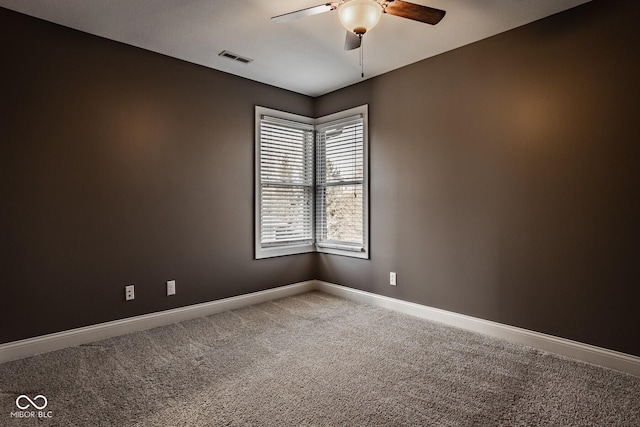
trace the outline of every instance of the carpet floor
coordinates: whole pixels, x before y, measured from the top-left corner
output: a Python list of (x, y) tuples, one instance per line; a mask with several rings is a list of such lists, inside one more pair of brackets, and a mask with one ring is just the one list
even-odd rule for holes
[[(0, 425), (5, 426), (263, 426), (640, 426), (640, 378), (533, 349), (371, 306), (363, 305), (318, 292), (309, 293), (14, 361), (0, 365)], [(44, 396), (49, 401), (42, 418), (16, 418), (16, 399), (23, 394), (41, 406)], [(21, 407), (30, 403), (22, 398)]]

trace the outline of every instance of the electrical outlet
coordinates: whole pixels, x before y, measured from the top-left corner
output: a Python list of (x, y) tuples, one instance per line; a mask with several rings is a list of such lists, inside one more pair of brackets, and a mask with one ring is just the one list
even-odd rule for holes
[(175, 280), (171, 280), (166, 282), (167, 294), (167, 296), (175, 295), (176, 291), (175, 288), (176, 282)]
[(393, 286), (396, 286), (397, 284), (397, 277), (396, 272), (390, 272), (390, 280), (389, 284)]
[(134, 300), (135, 296), (134, 289), (134, 285), (129, 285), (125, 287), (125, 297), (126, 301), (133, 300)]

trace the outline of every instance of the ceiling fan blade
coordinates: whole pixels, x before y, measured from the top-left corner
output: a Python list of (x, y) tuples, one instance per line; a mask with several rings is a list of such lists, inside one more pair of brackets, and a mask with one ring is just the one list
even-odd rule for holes
[(276, 16), (271, 18), (271, 20), (280, 23), (287, 22), (296, 19), (304, 17), (322, 13), (334, 10), (337, 8), (337, 5), (333, 3), (327, 3), (321, 5), (315, 6), (292, 12)]
[(354, 33), (350, 31), (346, 31), (346, 35), (344, 49), (345, 50), (347, 51), (356, 49), (360, 47), (361, 45), (361, 38), (357, 35)]
[(392, 15), (410, 19), (421, 22), (433, 25), (439, 23), (446, 13), (445, 11), (400, 0), (390, 0), (387, 5), (384, 12)]

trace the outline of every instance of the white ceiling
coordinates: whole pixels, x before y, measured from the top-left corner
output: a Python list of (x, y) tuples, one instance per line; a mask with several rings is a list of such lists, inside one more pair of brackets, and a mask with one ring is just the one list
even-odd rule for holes
[[(93, 34), (303, 94), (317, 96), (361, 81), (358, 50), (347, 52), (343, 50), (345, 34), (335, 11), (283, 23), (272, 22), (269, 17), (324, 3), (321, 0), (42, 0), (0, 0), (0, 6)], [(584, 3), (591, 0), (413, 0), (414, 3), (446, 10), (447, 14), (438, 25), (433, 26), (389, 15), (383, 15), (379, 23), (364, 39), (365, 78), (369, 78), (514, 28)], [(255, 60), (245, 64), (217, 56), (224, 49)]]

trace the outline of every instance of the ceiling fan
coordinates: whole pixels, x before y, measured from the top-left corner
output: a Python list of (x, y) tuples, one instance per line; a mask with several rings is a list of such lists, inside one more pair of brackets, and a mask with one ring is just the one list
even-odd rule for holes
[(440, 22), (445, 15), (445, 11), (400, 0), (339, 0), (276, 16), (271, 18), (275, 22), (285, 22), (295, 19), (331, 11), (338, 10), (339, 19), (347, 31), (344, 49), (351, 50), (359, 48), (362, 42), (362, 36), (376, 25), (383, 13), (434, 25)]

